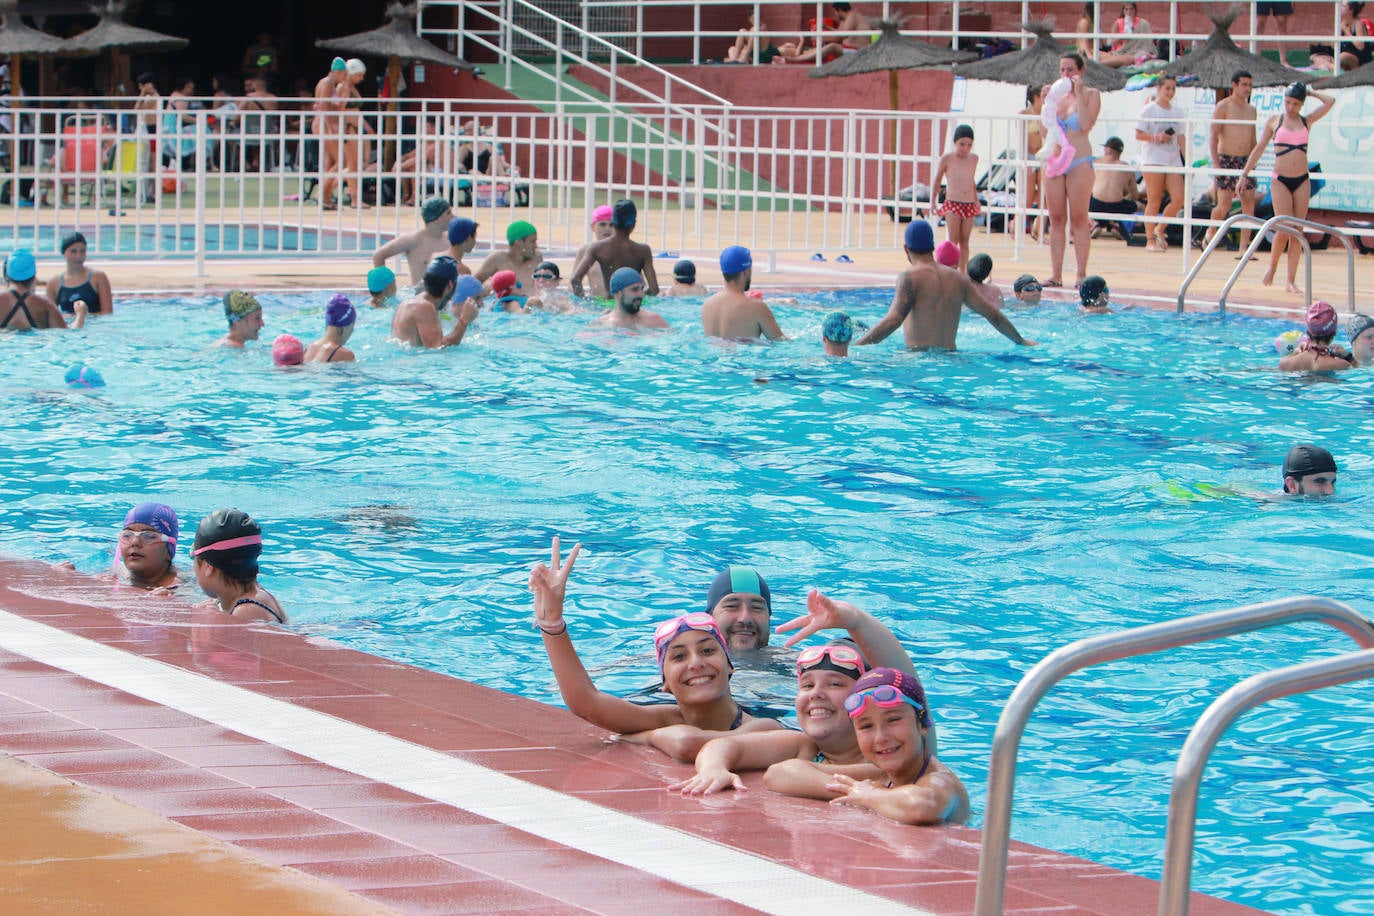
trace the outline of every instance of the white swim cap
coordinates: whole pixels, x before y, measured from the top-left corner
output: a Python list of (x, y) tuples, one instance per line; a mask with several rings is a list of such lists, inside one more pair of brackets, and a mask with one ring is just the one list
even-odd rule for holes
[(351, 58), (346, 61), (346, 69), (349, 74), (365, 74), (367, 70), (366, 66), (363, 61), (357, 58)]

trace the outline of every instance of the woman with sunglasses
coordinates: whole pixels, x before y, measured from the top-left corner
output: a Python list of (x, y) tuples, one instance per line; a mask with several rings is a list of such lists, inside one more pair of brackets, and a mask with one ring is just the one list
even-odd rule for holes
[(837, 640), (803, 649), (795, 663), (798, 685), (795, 707), (801, 730), (720, 737), (707, 743), (696, 757), (696, 775), (668, 788), (686, 795), (706, 795), (726, 789), (745, 790), (738, 770), (767, 769), (763, 780), (769, 789), (784, 794), (829, 800), (841, 794), (826, 787), (837, 772), (859, 779), (879, 778), (882, 772), (864, 760), (843, 703), (856, 681), (868, 670), (870, 661), (895, 666), (915, 675), (910, 659), (892, 632), (874, 617), (850, 603), (834, 600), (813, 589), (808, 597), (808, 613), (777, 627), (778, 632), (800, 630), (785, 643), (788, 647), (821, 630), (838, 628), (846, 630), (854, 641)]
[(123, 528), (120, 532), (115, 557), (115, 575), (119, 582), (141, 589), (170, 591), (181, 585), (181, 576), (174, 564), (179, 527), (177, 515), (172, 506), (156, 503), (143, 503), (132, 508), (126, 515)]
[(844, 703), (853, 725), (863, 757), (884, 773), (877, 779), (858, 779), (842, 773), (835, 776), (829, 786), (838, 794), (831, 803), (865, 807), (893, 820), (914, 825), (965, 822), (971, 813), (966, 789), (955, 773), (936, 759), (927, 701), (919, 679), (910, 674), (889, 668), (874, 668), (857, 681)]
[(653, 745), (676, 759), (691, 763), (703, 744), (715, 737), (735, 731), (748, 732), (781, 728), (775, 720), (754, 718), (742, 710), (730, 694), (730, 680), (733, 670), (723, 636), (711, 615), (701, 612), (684, 615), (660, 623), (655, 630), (654, 643), (664, 687), (677, 702), (644, 707), (597, 689), (574, 648), (563, 613), (567, 580), (582, 546), (577, 544), (562, 563), (559, 538), (553, 538), (550, 565), (536, 564), (530, 575), (530, 588), (534, 597), (535, 619), (565, 704), (575, 715), (619, 735), (618, 740)]

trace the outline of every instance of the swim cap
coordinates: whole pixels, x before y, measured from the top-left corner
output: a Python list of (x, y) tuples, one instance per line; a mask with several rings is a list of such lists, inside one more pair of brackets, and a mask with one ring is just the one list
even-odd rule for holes
[(505, 270), (495, 273), (491, 278), (491, 284), (492, 292), (499, 297), (505, 296), (518, 286), (517, 277), (516, 272), (509, 270)]
[(1029, 287), (1033, 285), (1038, 289), (1042, 287), (1037, 279), (1031, 274), (1026, 273), (1021, 275), (1014, 281), (1013, 288), (1015, 292), (1019, 293), (1024, 291)]
[(608, 205), (603, 205), (596, 208), (593, 212), (591, 218), (591, 223), (594, 224), (600, 222), (611, 222), (613, 217), (614, 212), (612, 206)]
[(204, 518), (199, 525), (193, 542), (192, 557), (200, 559), (237, 580), (246, 581), (256, 578), (262, 542), (261, 528), (249, 515), (235, 508), (223, 508), (216, 510)]
[(6, 262), (5, 273), (9, 278), (18, 282), (26, 282), (33, 279), (36, 274), (36, 263), (32, 252), (26, 248), (20, 248), (13, 251)]
[(1295, 99), (1301, 102), (1306, 100), (1308, 92), (1307, 88), (1302, 82), (1295, 82), (1288, 87), (1284, 93), (1285, 97)]
[(989, 278), (994, 263), (987, 253), (980, 253), (970, 258), (967, 267), (968, 276), (976, 282), (983, 282)]
[(1081, 283), (1079, 289), (1080, 300), (1083, 305), (1092, 305), (1097, 304), (1099, 299), (1105, 295), (1110, 295), (1106, 280), (1099, 275), (1092, 275), (1085, 278)]
[(613, 206), (612, 225), (622, 229), (632, 229), (637, 223), (637, 207), (631, 199), (620, 199)]
[(341, 57), (336, 57), (332, 60), (330, 68), (331, 72), (346, 70), (346, 61)]
[(1347, 334), (1352, 345), (1360, 335), (1374, 327), (1374, 318), (1363, 314), (1355, 314), (1348, 319), (1347, 328)]
[(102, 387), (106, 384), (101, 374), (96, 369), (79, 364), (71, 366), (66, 372), (64, 378), (68, 387), (79, 389), (88, 389)]
[(937, 263), (949, 267), (957, 266), (961, 253), (960, 246), (951, 240), (946, 240), (939, 243), (934, 250), (934, 257)]
[(655, 629), (654, 640), (659, 671), (662, 676), (666, 654), (672, 642), (685, 631), (696, 630), (711, 635), (719, 644), (728, 664), (734, 669), (724, 637), (715, 621), (707, 614), (697, 613), (684, 615), (661, 622)]
[(1307, 310), (1305, 328), (1309, 337), (1322, 338), (1333, 336), (1336, 332), (1339, 322), (1334, 308), (1327, 302), (1322, 299), (1312, 303)]
[(346, 61), (346, 70), (351, 74), (365, 74), (367, 69), (363, 61), (357, 58), (352, 58)]
[(432, 223), (451, 211), (451, 204), (445, 197), (435, 196), (427, 199), (422, 203), (420, 212), (423, 223)]
[(727, 276), (739, 274), (752, 267), (752, 258), (750, 250), (742, 246), (735, 245), (728, 247), (722, 251), (719, 260), (720, 268), (723, 274)]
[(933, 230), (929, 223), (923, 220), (913, 220), (906, 229), (904, 239), (906, 248), (915, 253), (931, 252), (935, 246)]
[(475, 221), (465, 217), (455, 217), (449, 221), (447, 233), (450, 245), (458, 245), (470, 238), (474, 237), (479, 224)]
[(1337, 473), (1337, 466), (1331, 453), (1325, 449), (1311, 444), (1299, 444), (1291, 448), (1284, 461), (1282, 473), (1285, 480), (1289, 477), (1301, 478), (1308, 475), (1320, 473)]
[(298, 365), (303, 362), (304, 346), (301, 340), (293, 335), (287, 334), (282, 334), (275, 339), (272, 348), (272, 353), (274, 364), (280, 366)]
[(525, 238), (537, 235), (537, 229), (527, 221), (521, 220), (513, 223), (507, 228), (506, 235), (509, 244), (513, 244)]
[(839, 311), (828, 313), (823, 322), (822, 329), (823, 339), (834, 343), (849, 343), (853, 336), (853, 321), (846, 313)]
[(621, 267), (615, 271), (610, 280), (609, 291), (614, 296), (624, 289), (630, 286), (643, 283), (643, 278), (639, 272), (629, 267)]
[(394, 272), (386, 266), (372, 268), (367, 274), (366, 279), (368, 291), (373, 294), (379, 294), (396, 280)]
[(551, 272), (555, 279), (561, 279), (561, 272), (558, 266), (553, 261), (542, 261), (536, 268), (534, 273), (545, 272)]
[(425, 276), (431, 276), (442, 280), (446, 283), (456, 283), (459, 274), (456, 260), (447, 255), (438, 255), (431, 260), (426, 269)]
[(356, 320), (356, 311), (347, 295), (339, 293), (332, 297), (326, 307), (326, 325), (332, 327), (345, 327), (354, 324)]
[(179, 535), (179, 524), (177, 514), (171, 506), (164, 504), (150, 502), (140, 504), (129, 510), (124, 519), (123, 526), (127, 527), (134, 524), (142, 524), (150, 527), (167, 537), (166, 545), (170, 559), (175, 557), (177, 540)]
[(825, 644), (808, 647), (800, 651), (795, 666), (795, 672), (799, 679), (808, 671), (833, 671), (856, 681), (868, 670), (868, 663), (854, 641), (848, 638), (837, 638)]
[(771, 615), (771, 593), (767, 584), (755, 569), (746, 566), (732, 565), (727, 567), (716, 576), (708, 590), (707, 601), (707, 613), (711, 612), (724, 597), (734, 593), (757, 594), (763, 598)]
[(87, 240), (83, 233), (79, 231), (73, 231), (62, 238), (60, 244), (60, 253), (65, 254), (66, 250), (72, 245), (78, 243), (86, 244)]
[(251, 294), (244, 291), (235, 289), (227, 292), (222, 299), (226, 319), (231, 324), (261, 310), (261, 306), (258, 300)]
[[(917, 720), (924, 728), (930, 728), (932, 723), (926, 696), (919, 679), (914, 675), (891, 668), (879, 667), (869, 671), (857, 680), (850, 691), (849, 696), (853, 697), (865, 691), (884, 686), (894, 687), (917, 705)], [(858, 710), (850, 713), (851, 719), (864, 708), (860, 706)]]
[(453, 300), (461, 304), (471, 298), (480, 298), (483, 293), (483, 283), (470, 274), (459, 277), (456, 282)]
[(955, 129), (953, 133), (952, 140), (956, 142), (962, 139), (974, 139), (974, 133), (972, 127), (966, 124), (960, 124)]
[(679, 282), (689, 285), (695, 283), (696, 277), (696, 267), (693, 261), (685, 259), (677, 261), (674, 266), (673, 271), (674, 279)]

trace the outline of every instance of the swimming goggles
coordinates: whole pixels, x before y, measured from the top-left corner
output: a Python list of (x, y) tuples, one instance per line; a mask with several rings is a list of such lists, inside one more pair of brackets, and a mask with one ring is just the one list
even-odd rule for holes
[(856, 679), (867, 671), (867, 665), (861, 653), (853, 646), (841, 645), (830, 645), (812, 646), (803, 650), (798, 656), (795, 667), (797, 676), (801, 676), (804, 672), (817, 668), (832, 670), (851, 676)]
[(654, 644), (660, 667), (661, 668), (668, 647), (677, 636), (690, 630), (694, 630), (709, 633), (725, 648), (724, 638), (713, 617), (706, 612), (694, 612), (664, 621), (657, 626), (654, 633)]
[(553, 280), (558, 279), (554, 274), (546, 272), (541, 273), (536, 273), (532, 274), (532, 279), (537, 280)]
[(157, 542), (163, 542), (175, 544), (175, 538), (154, 530), (137, 530), (125, 529), (120, 531), (118, 539), (121, 544), (129, 544), (150, 545)]
[(1036, 281), (1032, 281), (1021, 287), (1020, 292), (1041, 292), (1043, 289), (1040, 283)]
[(845, 698), (844, 707), (851, 718), (858, 717), (870, 701), (883, 708), (890, 708), (898, 706), (904, 702), (916, 709), (918, 722), (925, 713), (924, 706), (911, 698), (894, 686), (883, 684), (854, 693)]
[(250, 535), (216, 542), (192, 550), (191, 554), (193, 557), (209, 551), (223, 551), (245, 546), (262, 545), (262, 535)]

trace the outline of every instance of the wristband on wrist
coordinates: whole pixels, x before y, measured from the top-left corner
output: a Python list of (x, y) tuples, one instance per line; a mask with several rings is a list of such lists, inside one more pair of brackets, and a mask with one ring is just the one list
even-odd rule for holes
[(565, 620), (561, 620), (552, 627), (547, 627), (541, 622), (536, 621), (536, 625), (541, 632), (545, 635), (554, 636), (562, 635), (567, 632), (567, 625)]

